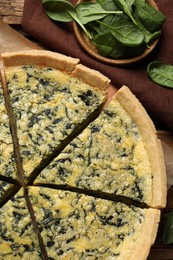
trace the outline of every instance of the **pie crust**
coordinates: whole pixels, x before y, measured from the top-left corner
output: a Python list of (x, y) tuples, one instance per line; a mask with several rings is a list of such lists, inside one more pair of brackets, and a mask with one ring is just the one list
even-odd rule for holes
[(166, 195), (167, 191), (166, 184), (166, 173), (164, 161), (163, 152), (160, 141), (157, 137), (155, 126), (151, 120), (143, 107), (126, 86), (123, 86), (116, 94), (116, 98), (121, 104), (131, 117), (137, 125), (140, 131), (144, 141), (146, 148), (147, 152), (149, 156), (153, 174), (153, 202), (151, 206), (156, 208), (160, 208), (165, 207), (166, 203)]
[(72, 73), (73, 78), (74, 77), (80, 78), (85, 82), (86, 82), (99, 89), (104, 91), (108, 88), (110, 81), (108, 78), (99, 72), (95, 70), (89, 68), (81, 64), (79, 64), (80, 60), (76, 58), (69, 57), (59, 53), (55, 53), (50, 51), (34, 50), (27, 50), (29, 51), (14, 52), (8, 53), (4, 53), (1, 55), (3, 60), (4, 67), (16, 66), (28, 64), (28, 65), (32, 64), (36, 65), (49, 66), (66, 72), (67, 73)]

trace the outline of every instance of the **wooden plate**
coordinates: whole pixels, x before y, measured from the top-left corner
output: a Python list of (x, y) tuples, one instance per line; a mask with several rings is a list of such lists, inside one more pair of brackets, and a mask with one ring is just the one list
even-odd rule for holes
[[(130, 58), (124, 59), (113, 59), (105, 57), (99, 54), (98, 50), (97, 49), (91, 42), (87, 36), (83, 31), (78, 25), (76, 22), (73, 23), (74, 33), (76, 37), (76, 38), (83, 49), (92, 57), (101, 62), (113, 65), (121, 66), (122, 65), (126, 65), (130, 64), (135, 63), (141, 60), (150, 54), (156, 46), (159, 40), (159, 38), (152, 42), (152, 43), (150, 46), (150, 48), (146, 48), (140, 55)], [(156, 9), (159, 10), (154, 0), (147, 0), (148, 3)], [(79, 2), (83, 2), (83, 0), (79, 0)]]

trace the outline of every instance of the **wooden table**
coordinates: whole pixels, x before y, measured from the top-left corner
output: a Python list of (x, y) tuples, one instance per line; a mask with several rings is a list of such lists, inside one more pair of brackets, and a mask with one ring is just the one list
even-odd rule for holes
[[(167, 204), (166, 208), (162, 210), (162, 216), (159, 228), (157, 237), (155, 243), (152, 247), (148, 259), (149, 260), (153, 259), (154, 260), (173, 260), (173, 245), (167, 246), (165, 246), (162, 242), (162, 233), (166, 218), (171, 209), (173, 209), (173, 187), (171, 187), (168, 192)], [(22, 33), (24, 32), (21, 29), (21, 20), (23, 11), (24, 1), (25, 0), (0, 0), (0, 20), (2, 19), (3, 21), (7, 23), (14, 28)], [(173, 132), (166, 129), (165, 131), (165, 127), (159, 126), (159, 129), (157, 129), (157, 133), (159, 138), (173, 149)]]

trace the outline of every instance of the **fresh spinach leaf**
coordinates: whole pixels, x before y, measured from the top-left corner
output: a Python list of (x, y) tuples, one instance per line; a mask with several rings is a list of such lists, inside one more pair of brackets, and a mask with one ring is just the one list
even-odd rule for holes
[(100, 54), (106, 57), (115, 58), (117, 59), (123, 56), (126, 48), (127, 47), (123, 45), (112, 36), (109, 31), (104, 32), (106, 33), (100, 33), (93, 37), (92, 42), (97, 48)]
[(161, 12), (157, 10), (153, 7), (144, 1), (139, 0), (135, 0), (135, 7), (136, 5), (138, 15), (142, 23), (149, 31), (154, 32), (160, 29), (164, 22), (166, 18)]
[(121, 11), (110, 11), (106, 10), (97, 2), (82, 2), (84, 3), (79, 3), (75, 8), (78, 15), (78, 17), (83, 24), (85, 24), (92, 21), (104, 18), (106, 15), (111, 14), (119, 14), (123, 12)]
[(144, 36), (141, 30), (135, 25), (130, 21), (126, 20), (128, 19), (123, 19), (123, 16), (119, 15), (117, 16), (115, 16), (114, 15), (113, 20), (111, 16), (107, 16), (105, 20), (104, 18), (104, 22), (100, 21), (97, 21), (101, 24), (107, 28), (113, 36), (114, 37), (121, 43), (124, 45), (133, 47), (138, 46), (144, 42)]
[(52, 19), (58, 21), (65, 22), (69, 22), (73, 20), (73, 16), (71, 14), (74, 13), (73, 15), (76, 13), (74, 6), (68, 1), (66, 0), (42, 0), (42, 4), (48, 16)]
[(152, 81), (159, 85), (171, 88), (173, 88), (173, 65), (164, 63), (159, 61), (156, 61), (149, 63), (147, 67), (147, 71), (149, 76)]
[[(149, 48), (150, 47), (150, 43), (151, 43), (156, 39), (158, 39), (161, 33), (161, 30), (157, 31), (156, 31), (152, 33), (144, 26), (139, 17), (136, 8), (133, 13), (133, 15), (136, 21), (138, 27), (140, 28), (144, 35), (145, 39), (146, 46)], [(144, 0), (139, 0), (142, 1)]]
[(118, 6), (114, 0), (97, 0), (97, 2), (99, 2), (105, 10), (107, 10), (112, 11), (110, 10), (115, 11), (121, 10)]
[(71, 22), (69, 21), (75, 20), (81, 27), (90, 39), (91, 37), (91, 36), (83, 24), (78, 17), (77, 13), (74, 6), (69, 1), (65, 0), (42, 0), (42, 4), (48, 16), (52, 19), (56, 21), (65, 22)]
[(163, 232), (163, 236), (162, 239), (164, 244), (168, 245), (173, 243), (173, 209), (172, 209), (169, 214), (166, 221)]
[(115, 18), (114, 15), (109, 15), (107, 16), (103, 19), (100, 21), (103, 23), (98, 23), (98, 20), (97, 23), (99, 24), (100, 32), (105, 33), (105, 32), (109, 32), (110, 34), (108, 27), (105, 26), (105, 22), (107, 25), (112, 25)]
[(124, 10), (122, 11), (127, 14), (127, 16), (131, 19), (134, 24), (136, 24), (136, 22), (134, 18), (133, 19), (132, 10), (132, 5), (133, 5), (135, 0), (118, 0), (116, 1), (117, 5), (122, 9), (120, 10)]

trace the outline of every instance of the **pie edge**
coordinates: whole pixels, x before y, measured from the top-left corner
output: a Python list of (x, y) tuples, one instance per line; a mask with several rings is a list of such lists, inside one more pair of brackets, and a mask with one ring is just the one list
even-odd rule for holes
[(146, 213), (144, 223), (143, 222), (141, 233), (142, 235), (138, 237), (138, 240), (136, 241), (136, 245), (133, 251), (133, 253), (131, 252), (129, 253), (132, 253), (129, 259), (130, 260), (138, 259), (142, 260), (146, 260), (149, 255), (151, 248), (151, 247), (154, 243), (156, 238), (159, 224), (160, 220), (160, 211), (161, 210), (149, 208), (151, 209), (146, 209)]
[(121, 86), (123, 87), (116, 92), (116, 98), (124, 108), (131, 117), (138, 127), (141, 134), (147, 152), (149, 156), (153, 174), (153, 199), (151, 203), (150, 207), (157, 208), (164, 208), (166, 205), (166, 196), (167, 192), (166, 179), (166, 171), (165, 167), (164, 158), (161, 142), (157, 137), (156, 129), (152, 121), (147, 113), (145, 109), (135, 95), (131, 92), (127, 86)]
[(70, 57), (63, 54), (45, 50), (28, 50), (24, 51), (8, 52), (2, 54), (1, 57), (2, 55), (3, 64), (4, 68), (28, 64), (30, 65), (32, 64), (36, 65), (51, 66), (56, 69), (59, 69), (66, 72), (67, 73), (71, 74), (72, 77), (76, 77), (83, 80), (86, 83), (90, 84), (90, 85), (98, 90), (102, 91), (105, 96), (108, 96), (107, 90), (109, 86), (110, 82), (110, 79), (98, 71), (89, 68), (81, 64), (79, 59)]

